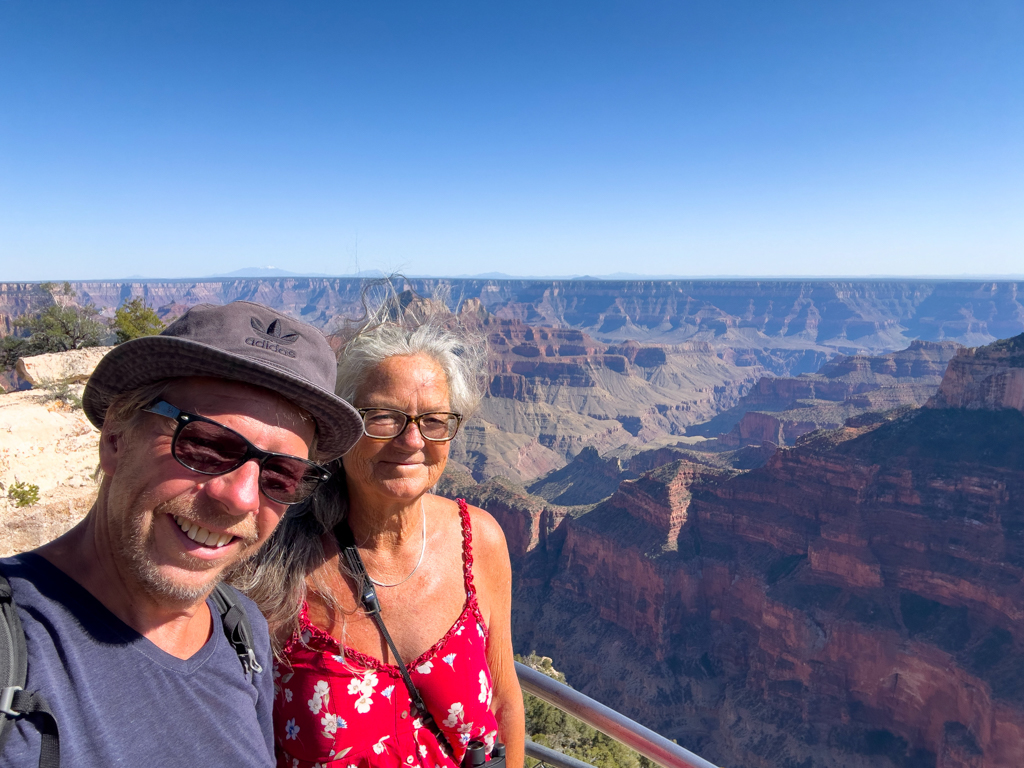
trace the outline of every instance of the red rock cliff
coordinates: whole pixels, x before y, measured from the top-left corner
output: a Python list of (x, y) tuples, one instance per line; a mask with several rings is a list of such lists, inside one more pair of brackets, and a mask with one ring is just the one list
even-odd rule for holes
[(995, 405), (1014, 403), (983, 382), (1001, 379), (1015, 359), (1004, 343), (961, 356), (943, 382), (945, 405), (986, 406), (918, 409), (889, 418), (867, 418), (834, 433), (817, 433), (773, 457), (764, 467), (733, 478), (656, 471), (623, 485), (614, 498), (577, 519), (566, 519), (553, 573), (543, 589), (523, 589), (517, 609), (517, 641), (557, 658), (572, 682), (722, 764), (752, 766), (904, 766), (956, 768), (1024, 766), (1024, 415)]

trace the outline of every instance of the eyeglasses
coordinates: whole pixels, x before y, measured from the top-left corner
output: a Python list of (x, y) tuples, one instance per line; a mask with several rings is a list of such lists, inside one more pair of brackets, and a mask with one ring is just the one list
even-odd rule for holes
[(265, 451), (255, 446), (240, 434), (206, 417), (184, 412), (164, 401), (159, 401), (141, 410), (177, 420), (177, 427), (171, 443), (172, 456), (183, 466), (198, 473), (208, 475), (221, 475), (234, 471), (252, 459), (259, 462), (259, 488), (266, 498), (285, 505), (295, 504), (308, 498), (320, 484), (330, 478), (330, 473), (319, 464), (294, 456)]
[(427, 441), (438, 442), (448, 442), (455, 437), (461, 422), (461, 415), (453, 412), (429, 412), (415, 416), (393, 409), (364, 408), (357, 409), (362, 417), (364, 434), (370, 438), (383, 440), (397, 437), (404, 433), (410, 423), (416, 424), (422, 437)]

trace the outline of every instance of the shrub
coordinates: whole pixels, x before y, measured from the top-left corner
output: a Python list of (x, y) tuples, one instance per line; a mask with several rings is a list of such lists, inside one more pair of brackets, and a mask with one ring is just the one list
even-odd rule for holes
[[(553, 706), (525, 692), (524, 699), (527, 735), (533, 741), (600, 768), (657, 768), (653, 762)], [(515, 656), (517, 660), (565, 684), (565, 675), (555, 670), (550, 657), (540, 657), (533, 651), (528, 657)], [(540, 763), (532, 758), (527, 758), (527, 768), (534, 768)]]
[(65, 364), (62, 377), (54, 379), (41, 379), (39, 386), (43, 393), (44, 402), (50, 402), (57, 401), (62, 402), (73, 408), (82, 409), (82, 399), (74, 382), (72, 370), (69, 365)]
[(7, 495), (9, 499), (13, 501), (16, 507), (24, 507), (32, 505), (39, 501), (39, 487), (34, 484), (29, 484), (17, 480), (8, 487)]
[(139, 297), (126, 301), (116, 310), (113, 325), (118, 344), (137, 338), (158, 334), (164, 329), (164, 324), (159, 318), (154, 310), (145, 303), (144, 299)]

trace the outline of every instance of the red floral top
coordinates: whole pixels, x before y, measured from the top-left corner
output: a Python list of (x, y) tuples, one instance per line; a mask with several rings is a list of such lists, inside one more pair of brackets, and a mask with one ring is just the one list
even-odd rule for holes
[[(433, 734), (415, 713), (398, 667), (340, 645), (336, 639), (310, 622), (306, 605), (300, 614), (301, 633), (294, 635), (283, 651), (288, 664), (275, 664), (275, 697), (274, 716), (277, 765), (282, 768), (447, 768), (457, 765), (445, 756)], [(488, 631), (478, 605), (472, 578), (471, 526), (466, 501), (459, 499), (463, 536), (463, 561), (466, 601), (462, 613), (447, 633), (422, 655), (406, 665), (429, 711), (456, 751), (455, 759), (460, 762), (470, 739), (482, 740), (490, 749), (497, 736), (497, 721), (490, 709), (493, 685), (486, 659)]]

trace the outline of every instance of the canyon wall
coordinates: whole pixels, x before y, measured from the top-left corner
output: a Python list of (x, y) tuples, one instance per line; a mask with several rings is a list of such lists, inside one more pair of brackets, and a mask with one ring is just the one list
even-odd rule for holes
[[(531, 324), (581, 329), (599, 340), (671, 343), (687, 340), (717, 341), (761, 362), (777, 365), (781, 374), (815, 371), (831, 352), (883, 352), (906, 347), (911, 340), (952, 341), (974, 346), (1024, 332), (1024, 307), (1017, 282), (909, 280), (667, 280), (663, 281), (408, 279), (409, 286), (422, 295), (429, 295), (438, 284), (450, 285), (453, 300), (478, 299), (486, 310), (502, 318)], [(225, 303), (237, 299), (259, 301), (317, 325), (326, 326), (338, 316), (357, 313), (361, 281), (353, 278), (246, 279), (89, 281), (72, 283), (82, 300), (91, 301), (108, 315), (127, 298), (142, 296), (164, 316), (174, 316), (197, 302)], [(37, 287), (27, 283), (0, 283), (0, 333), (10, 332), (9, 319), (31, 310), (40, 299)]]
[(717, 764), (743, 766), (889, 766), (953, 768), (1024, 765), (1024, 413), (1017, 407), (1015, 378), (1024, 336), (957, 355), (931, 407), (854, 418), (841, 430), (814, 433), (772, 456), (764, 467), (740, 474), (700, 472), (681, 459), (623, 483), (609, 499), (574, 517), (569, 515), (520, 558), (515, 620), (516, 647), (552, 656), (573, 684), (679, 741)]

